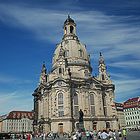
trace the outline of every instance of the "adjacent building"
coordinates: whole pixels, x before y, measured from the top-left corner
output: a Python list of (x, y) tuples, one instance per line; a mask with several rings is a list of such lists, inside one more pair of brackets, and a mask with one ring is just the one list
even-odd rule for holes
[(33, 130), (33, 116), (34, 116), (33, 112), (27, 111), (11, 111), (7, 116), (6, 118), (2, 120), (2, 132), (7, 133), (11, 132), (12, 133), (30, 132), (34, 131)]
[(118, 123), (119, 129), (124, 128), (126, 124), (125, 122), (125, 118), (123, 108), (123, 103), (116, 103), (115, 101), (115, 106), (117, 111)]
[(4, 131), (2, 129), (3, 125), (3, 120), (5, 120), (7, 116), (8, 115), (4, 115), (0, 116), (0, 133)]
[(0, 115), (0, 132), (2, 132), (2, 117)]
[(34, 131), (46, 132), (50, 131), (57, 132), (72, 132), (79, 129), (79, 110), (81, 109), (84, 114), (84, 128), (87, 130), (91, 130), (95, 129), (100, 130), (109, 128), (114, 129), (118, 129), (117, 114), (116, 109), (113, 109), (114, 103), (114, 94), (115, 86), (112, 82), (107, 72), (105, 61), (103, 56), (100, 52), (98, 68), (99, 72), (97, 76), (92, 76), (92, 69), (90, 61), (90, 56), (87, 52), (86, 45), (81, 43), (76, 34), (76, 24), (72, 18), (69, 15), (63, 26), (64, 34), (61, 42), (58, 44), (56, 46), (52, 60), (52, 65), (51, 72), (47, 74), (46, 68), (44, 63), (41, 71), (40, 81), (39, 85), (35, 90), (33, 94), (34, 98), (34, 111), (35, 115), (34, 122)]
[(126, 128), (131, 129), (136, 129), (140, 128), (140, 97), (138, 97), (129, 99), (125, 102), (124, 103), (124, 112), (125, 116)]

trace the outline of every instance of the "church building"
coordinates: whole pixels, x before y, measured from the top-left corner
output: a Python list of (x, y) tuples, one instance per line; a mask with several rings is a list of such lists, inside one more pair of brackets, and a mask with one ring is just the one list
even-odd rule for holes
[(72, 18), (69, 15), (65, 22), (63, 27), (64, 33), (62, 40), (56, 47), (52, 60), (52, 65), (51, 72), (47, 73), (46, 69), (45, 64), (43, 64), (40, 77), (40, 82), (38, 86), (32, 95), (34, 96), (34, 121), (33, 125), (34, 127), (34, 131), (41, 132), (47, 132), (51, 131), (56, 132), (71, 132), (79, 130), (79, 110), (83, 111), (83, 122), (85, 130), (92, 130), (114, 129), (118, 129), (118, 120), (114, 102), (114, 94), (115, 86), (107, 73), (105, 61), (103, 56), (100, 52), (98, 68), (98, 76), (92, 76), (92, 68), (90, 62), (90, 56), (87, 52), (85, 45), (81, 43), (76, 34), (76, 24)]

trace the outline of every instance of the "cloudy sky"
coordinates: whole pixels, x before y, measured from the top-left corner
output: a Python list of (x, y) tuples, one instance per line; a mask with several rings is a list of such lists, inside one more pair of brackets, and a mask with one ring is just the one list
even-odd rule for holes
[(116, 87), (115, 92), (115, 101), (122, 102), (130, 98), (140, 96), (140, 19), (140, 0), (68, 0), (70, 1), (64, 0), (0, 0), (0, 115), (5, 114), (13, 110), (32, 110), (33, 106), (33, 101), (32, 94), (34, 90), (38, 85), (41, 68), (44, 60), (48, 71), (52, 70), (51, 69), (52, 57), (56, 44), (61, 41), (63, 34), (63, 24), (69, 13), (73, 19), (74, 19), (77, 25), (77, 34), (81, 42), (87, 45), (87, 50), (91, 56), (91, 62), (93, 69), (93, 75), (98, 75), (98, 64), (99, 52), (102, 52), (107, 66), (107, 70)]

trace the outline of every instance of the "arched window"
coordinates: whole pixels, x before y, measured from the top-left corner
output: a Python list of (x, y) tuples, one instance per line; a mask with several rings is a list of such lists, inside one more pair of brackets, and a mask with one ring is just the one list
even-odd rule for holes
[(58, 95), (58, 115), (59, 117), (63, 117), (64, 116), (64, 112), (63, 101), (63, 95), (64, 94), (60, 93)]
[(63, 103), (63, 95), (64, 94), (60, 93), (58, 95), (58, 105), (64, 104)]
[(90, 94), (90, 107), (91, 115), (94, 116), (95, 116), (95, 105), (94, 98), (94, 94)]
[(83, 52), (80, 48), (79, 53), (79, 57), (83, 57)]
[(59, 74), (63, 73), (62, 72), (62, 69), (60, 67), (59, 69)]
[(69, 50), (65, 50), (64, 55), (66, 57), (70, 56), (69, 55)]
[(79, 112), (78, 99), (78, 94), (75, 94), (74, 97), (74, 116), (77, 117), (79, 116)]
[(70, 33), (73, 33), (74, 27), (72, 26), (70, 26)]

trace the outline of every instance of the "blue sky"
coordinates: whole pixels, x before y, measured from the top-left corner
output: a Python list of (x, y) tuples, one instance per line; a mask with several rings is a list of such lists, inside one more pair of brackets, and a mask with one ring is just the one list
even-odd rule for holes
[(133, 97), (140, 96), (140, 19), (140, 0), (87, 0), (69, 0), (71, 1), (63, 0), (0, 0), (0, 114), (4, 114), (14, 110), (32, 110), (33, 106), (33, 101), (32, 94), (34, 90), (38, 85), (41, 68), (44, 60), (48, 71), (50, 72), (53, 53), (55, 49), (55, 45), (61, 41), (63, 34), (63, 24), (69, 13), (77, 24), (77, 34), (81, 42), (87, 45), (87, 50), (91, 56), (91, 62), (93, 69), (93, 75), (97, 75), (99, 52), (102, 52), (106, 63), (108, 72), (111, 76), (111, 78), (116, 86), (115, 95), (115, 99), (117, 102), (121, 102)]

